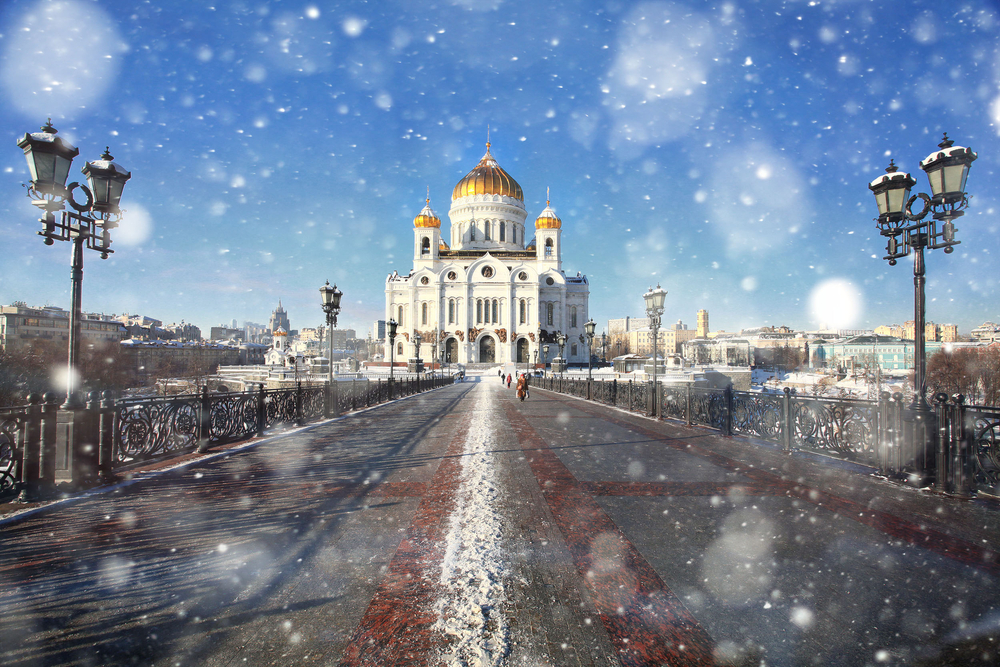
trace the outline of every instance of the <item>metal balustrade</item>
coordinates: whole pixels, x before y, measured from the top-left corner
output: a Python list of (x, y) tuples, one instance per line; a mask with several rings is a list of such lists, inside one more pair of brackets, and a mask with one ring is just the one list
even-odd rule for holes
[(654, 400), (652, 382), (583, 380), (551, 377), (532, 379), (533, 385), (645, 415), (678, 420), (690, 425), (707, 426), (727, 434), (773, 443), (787, 451), (802, 450), (872, 466), (888, 477), (934, 479), (935, 486), (942, 492), (963, 496), (977, 492), (1000, 496), (1000, 409), (965, 405), (961, 396), (950, 398), (940, 393), (935, 398), (938, 437), (933, 450), (907, 436), (912, 426), (902, 395), (884, 393), (877, 401), (853, 399), (800, 396), (788, 390), (778, 394), (749, 392), (691, 386), (659, 385)]
[(30, 396), (28, 405), (0, 409), (0, 498), (18, 494), (28, 501), (54, 488), (62, 480), (79, 487), (114, 478), (116, 471), (140, 461), (206, 450), (214, 445), (251, 438), (282, 424), (302, 424), (361, 409), (453, 383), (453, 377), (409, 378), (394, 381), (357, 379), (327, 385), (298, 385), (292, 389), (264, 389), (235, 393), (209, 393), (149, 398), (112, 400), (109, 393), (92, 392), (84, 409), (71, 412), (77, 441), (57, 446), (57, 419), (65, 419), (65, 410), (60, 417), (57, 396)]

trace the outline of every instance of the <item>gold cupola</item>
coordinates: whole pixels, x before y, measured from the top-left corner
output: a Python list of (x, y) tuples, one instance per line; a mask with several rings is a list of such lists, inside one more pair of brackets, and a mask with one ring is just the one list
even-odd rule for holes
[(429, 195), (428, 195), (425, 206), (414, 219), (414, 228), (441, 228), (441, 221), (434, 211), (431, 208), (429, 204)]
[(560, 229), (562, 223), (560, 218), (556, 215), (555, 211), (551, 208), (549, 198), (548, 200), (549, 193), (547, 188), (547, 196), (546, 207), (535, 221), (535, 226), (536, 230), (541, 229)]
[(487, 141), (486, 152), (477, 166), (458, 182), (453, 191), (452, 200), (456, 200), (462, 197), (477, 195), (500, 195), (523, 201), (524, 199), (522, 188), (496, 161), (490, 153), (491, 144)]

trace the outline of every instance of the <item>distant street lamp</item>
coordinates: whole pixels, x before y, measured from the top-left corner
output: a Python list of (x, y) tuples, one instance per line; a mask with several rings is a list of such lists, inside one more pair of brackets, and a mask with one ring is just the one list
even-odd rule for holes
[(606, 355), (606, 351), (607, 337), (606, 332), (602, 332), (601, 337), (602, 359), (602, 364), (607, 364)]
[(394, 355), (395, 347), (394, 341), (396, 337), (398, 324), (395, 320), (391, 319), (387, 322), (387, 330), (390, 343), (390, 374), (389, 381), (393, 382)]
[(596, 324), (592, 319), (584, 324), (584, 327), (588, 344), (588, 381), (592, 379), (592, 363), (593, 349), (592, 351), (594, 337), (595, 335)]
[(421, 335), (418, 333), (414, 333), (415, 357), (416, 363), (414, 364), (414, 368), (417, 374), (417, 378), (419, 382), (421, 365), (420, 352), (420, 346), (422, 339)]
[(559, 347), (559, 356), (561, 361), (560, 366), (560, 377), (562, 377), (566, 366), (566, 363), (564, 355), (564, 350), (567, 339), (567, 336), (563, 333), (559, 333), (557, 336), (557, 340)]
[(432, 345), (431, 363), (432, 377), (433, 375), (433, 365), (437, 358), (438, 332), (436, 328), (433, 330)]
[(653, 387), (655, 393), (657, 385), (657, 344), (658, 332), (661, 322), (661, 317), (664, 311), (663, 306), (667, 292), (657, 284), (656, 289), (650, 288), (649, 292), (645, 293), (643, 296), (653, 338)]
[(548, 359), (547, 359), (550, 348), (549, 344), (542, 345), (543, 357), (543, 377), (545, 374), (545, 369), (548, 364)]
[[(82, 407), (83, 403), (77, 393), (75, 367), (79, 353), (82, 303), (83, 247), (97, 251), (104, 260), (112, 253), (110, 231), (117, 227), (121, 218), (120, 201), (125, 184), (132, 175), (115, 162), (107, 148), (99, 160), (87, 162), (81, 171), (87, 179), (88, 186), (77, 183), (65, 184), (73, 159), (79, 154), (79, 150), (61, 138), (49, 119), (39, 132), (26, 134), (16, 143), (24, 152), (32, 178), (26, 190), (34, 205), (43, 211), (43, 231), (38, 232), (46, 245), (53, 245), (54, 241), (72, 241), (71, 270), (72, 289), (69, 327), (67, 396), (62, 408), (71, 409)], [(77, 202), (73, 192), (78, 189), (86, 196), (85, 202)], [(65, 210), (67, 201), (73, 210)], [(62, 212), (57, 221), (55, 212)]]
[[(913, 268), (914, 276), (915, 349), (914, 401), (911, 407), (921, 412), (930, 410), (926, 400), (925, 315), (925, 278), (924, 249), (943, 248), (946, 255), (953, 252), (953, 246), (961, 243), (955, 239), (954, 219), (962, 216), (969, 203), (965, 190), (966, 182), (971, 165), (978, 157), (971, 149), (955, 145), (946, 135), (938, 145), (940, 150), (932, 153), (918, 164), (927, 173), (932, 195), (921, 193), (910, 196), (910, 190), (917, 182), (907, 172), (900, 172), (892, 160), (885, 174), (872, 181), (868, 186), (875, 196), (879, 212), (876, 222), (882, 236), (887, 238), (887, 254), (884, 258), (893, 266), (899, 258), (915, 253)], [(912, 213), (912, 206), (918, 198), (924, 203), (920, 213)], [(932, 213), (932, 220), (924, 221), (927, 213)], [(943, 222), (939, 230), (937, 222)]]
[(341, 308), (340, 304), (343, 293), (337, 287), (335, 283), (332, 288), (327, 280), (325, 285), (320, 288), (322, 309), (326, 315), (326, 323), (329, 328), (329, 353), (328, 376), (328, 387), (333, 388), (333, 364), (334, 348), (333, 331), (336, 326), (339, 313)]
[(533, 376), (536, 371), (537, 373), (537, 365), (538, 349), (533, 350), (533, 358), (534, 360), (532, 374)]

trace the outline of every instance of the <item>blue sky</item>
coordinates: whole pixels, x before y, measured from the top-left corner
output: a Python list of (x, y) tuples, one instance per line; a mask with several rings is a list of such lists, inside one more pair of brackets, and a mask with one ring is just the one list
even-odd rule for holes
[(43, 246), (36, 215), (21, 186), (29, 176), (16, 140), (51, 117), (62, 135), (82, 149), (72, 174), (109, 145), (117, 161), (133, 173), (122, 203), (128, 210), (108, 261), (88, 253), (82, 302), (86, 311), (128, 312), (208, 327), (235, 319), (265, 322), (280, 298), (295, 329), (321, 323), (318, 288), (328, 279), (345, 291), (340, 325), (364, 331), (383, 312), (385, 275), (412, 267), (412, 224), (429, 186), (432, 205), (446, 223), (452, 187), (481, 158), (489, 125), (495, 158), (524, 188), (529, 220), (544, 209), (546, 186), (564, 225), (564, 269), (591, 278), (591, 314), (603, 328), (608, 318), (642, 314), (642, 292), (658, 281), (668, 292), (665, 320), (694, 324), (697, 309), (708, 308), (713, 330), (765, 325), (870, 327), (913, 319), (912, 264), (887, 265), (874, 223), (875, 205), (867, 186), (893, 158), (928, 190), (917, 163), (935, 149), (943, 133), (980, 154), (967, 183), (973, 205), (958, 225), (961, 244), (953, 255), (928, 254), (927, 319), (968, 330), (986, 320), (1000, 321), (996, 262), (1000, 109), (1000, 13), (990, 0), (931, 2), (808, 1), (650, 2), (391, 1), (357, 2), (125, 0), (110, 5), (82, 0), (6, 0), (0, 12), (0, 180), (3, 251), (0, 261), (0, 303), (69, 305), (69, 246)]

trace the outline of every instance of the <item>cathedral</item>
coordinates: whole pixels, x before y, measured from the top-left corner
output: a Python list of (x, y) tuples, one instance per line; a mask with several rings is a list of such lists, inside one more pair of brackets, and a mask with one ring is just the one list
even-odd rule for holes
[[(561, 244), (562, 222), (548, 202), (534, 221), (534, 239), (530, 239), (522, 187), (493, 159), (488, 142), (484, 157), (453, 189), (449, 213), (450, 227), (447, 240), (441, 230), (442, 222), (430, 205), (430, 198), (414, 220), (413, 268), (406, 276), (393, 271), (386, 280), (386, 319), (398, 322), (393, 359), (398, 362), (416, 357), (415, 334), (421, 337), (419, 357), (429, 364), (436, 349), (437, 361), (466, 364), (475, 363), (541, 362), (546, 358), (541, 346), (549, 344), (548, 362), (558, 355), (557, 335), (567, 335), (564, 357), (568, 363), (586, 363), (589, 355), (583, 326), (588, 320), (589, 283), (584, 275), (567, 276), (562, 269)], [(387, 336), (385, 349), (388, 360), (390, 347)]]

